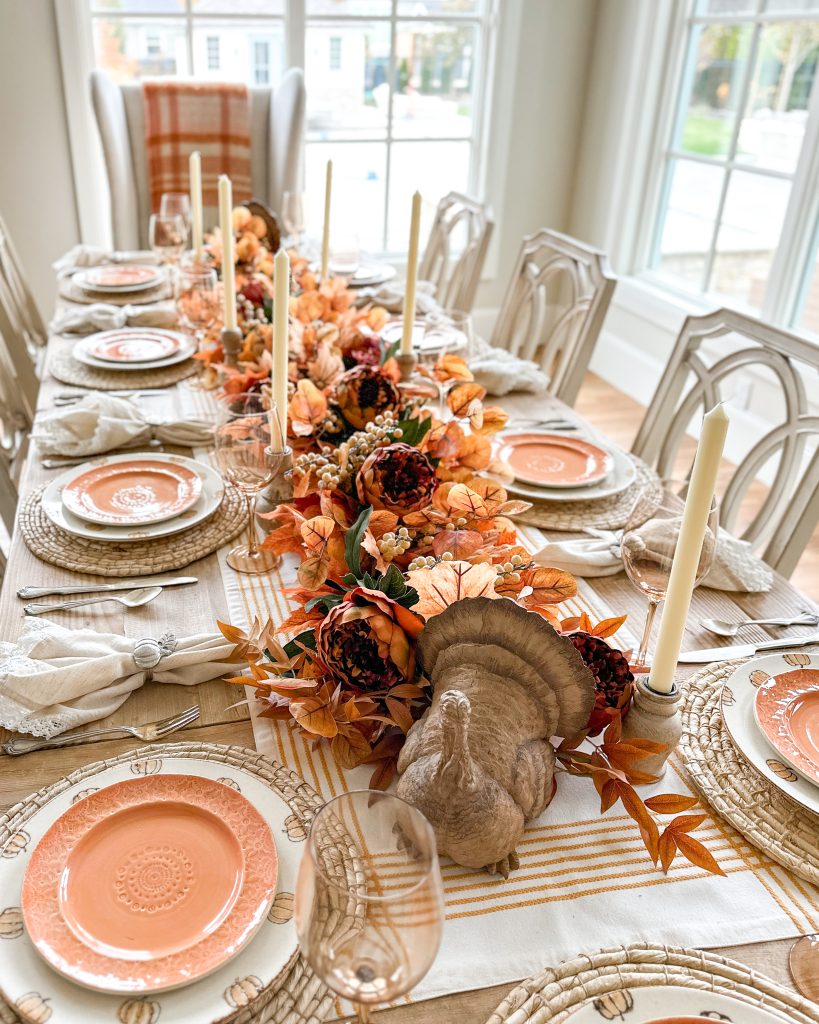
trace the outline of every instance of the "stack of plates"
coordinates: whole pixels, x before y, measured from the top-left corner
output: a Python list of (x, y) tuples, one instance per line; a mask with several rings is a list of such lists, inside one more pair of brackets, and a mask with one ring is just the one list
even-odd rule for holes
[(96, 369), (137, 372), (168, 367), (189, 359), (196, 352), (196, 339), (182, 333), (163, 329), (135, 327), (124, 328), (96, 333), (78, 342), (73, 349), (73, 356), (79, 361)]
[(378, 261), (362, 260), (351, 275), (341, 263), (336, 268), (331, 257), (329, 261), (329, 269), (331, 273), (348, 278), (347, 283), (349, 287), (374, 287), (385, 283), (396, 276), (396, 270), (392, 265)]
[(724, 722), (735, 745), (756, 770), (790, 798), (808, 810), (819, 814), (819, 656), (793, 652), (771, 655), (745, 663), (737, 668), (724, 685), (721, 697), (721, 709)]
[(42, 506), (45, 513), (54, 524), (72, 534), (87, 539), (116, 542), (149, 540), (172, 535), (202, 522), (217, 510), (223, 498), (224, 488), (220, 475), (208, 465), (177, 455), (145, 453), (135, 453), (104, 457), (67, 470), (51, 482), (43, 493)]
[[(413, 324), (413, 348), (418, 355), (428, 354), (432, 356), (443, 351), (456, 354), (467, 347), (468, 339), (466, 334), (451, 324), (447, 324), (443, 318), (434, 323), (422, 318), (417, 318)], [(394, 317), (386, 323), (380, 333), (383, 342), (389, 346), (400, 342), (403, 332), (403, 319)]]
[(166, 273), (161, 267), (137, 264), (91, 267), (76, 273), (73, 278), (73, 283), (83, 291), (92, 294), (119, 296), (146, 291), (157, 287), (166, 281)]
[(498, 458), (507, 464), (514, 474), (514, 481), (504, 485), (509, 493), (522, 498), (554, 502), (570, 502), (599, 500), (620, 493), (633, 484), (636, 478), (636, 466), (626, 454), (614, 448), (610, 449), (575, 436), (532, 431), (507, 432), (501, 436), (497, 454)]

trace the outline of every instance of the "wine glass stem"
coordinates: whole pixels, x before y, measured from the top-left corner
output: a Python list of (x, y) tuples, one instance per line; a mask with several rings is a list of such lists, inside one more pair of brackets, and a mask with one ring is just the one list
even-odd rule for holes
[(660, 603), (659, 599), (653, 598), (649, 598), (648, 607), (644, 629), (637, 657), (637, 664), (645, 666), (647, 657), (653, 624), (657, 609)]
[(255, 519), (257, 494), (255, 493), (245, 493), (249, 519), (248, 528), (248, 552), (250, 556), (256, 556), (258, 552), (257, 535), (257, 529)]
[(370, 1024), (371, 1021), (370, 1008), (367, 1004), (358, 1003), (355, 1008), (357, 1012), (358, 1024)]

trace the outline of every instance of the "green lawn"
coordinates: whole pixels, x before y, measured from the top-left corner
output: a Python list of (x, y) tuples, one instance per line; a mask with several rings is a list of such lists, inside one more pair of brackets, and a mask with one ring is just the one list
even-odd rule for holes
[(682, 137), (682, 149), (689, 152), (710, 156), (723, 155), (728, 151), (732, 129), (732, 120), (702, 113), (690, 113), (687, 118), (684, 125)]

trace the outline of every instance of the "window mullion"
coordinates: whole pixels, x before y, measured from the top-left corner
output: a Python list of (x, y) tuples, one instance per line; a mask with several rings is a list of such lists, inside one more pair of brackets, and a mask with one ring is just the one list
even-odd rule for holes
[(305, 0), (287, 0), (285, 11), (285, 49), (287, 66), (305, 68), (305, 49), (306, 27)]
[(192, 4), (193, 0), (185, 0), (186, 34), (186, 49), (188, 68), (188, 75), (193, 77), (194, 73), (194, 57), (193, 34), (193, 21)]

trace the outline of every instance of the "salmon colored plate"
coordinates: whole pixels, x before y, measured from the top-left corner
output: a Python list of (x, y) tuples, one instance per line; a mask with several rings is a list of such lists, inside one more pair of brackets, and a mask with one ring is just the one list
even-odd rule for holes
[(583, 439), (543, 433), (530, 433), (510, 434), (506, 433), (498, 456), (514, 470), (516, 480), (533, 485), (561, 488), (569, 488), (594, 485), (607, 477), (614, 467), (613, 457), (608, 451)]
[(135, 459), (103, 465), (79, 473), (63, 488), (62, 503), (68, 511), (86, 520), (103, 525), (133, 525), (159, 522), (173, 518), (193, 506), (198, 499), (202, 489), (201, 477), (187, 466), (163, 460)]
[(224, 784), (196, 776), (166, 775), (127, 780), (93, 793), (70, 808), (47, 831), (33, 853), (23, 881), (22, 910), (27, 932), (38, 951), (55, 970), (79, 984), (108, 993), (156, 992), (189, 983), (220, 967), (243, 947), (266, 916), (276, 889), (277, 855), (270, 828), (248, 800)]
[(138, 290), (151, 287), (157, 283), (163, 275), (158, 268), (144, 265), (116, 265), (89, 269), (77, 275), (77, 280), (82, 288), (104, 291), (119, 291)]
[(788, 764), (814, 783), (819, 784), (819, 670), (805, 667), (773, 676), (760, 686), (755, 696), (754, 711), (757, 723), (766, 738)]
[(138, 363), (166, 359), (180, 351), (182, 343), (179, 336), (169, 331), (135, 328), (104, 332), (96, 336), (94, 341), (87, 349), (88, 353), (98, 359), (113, 363)]

